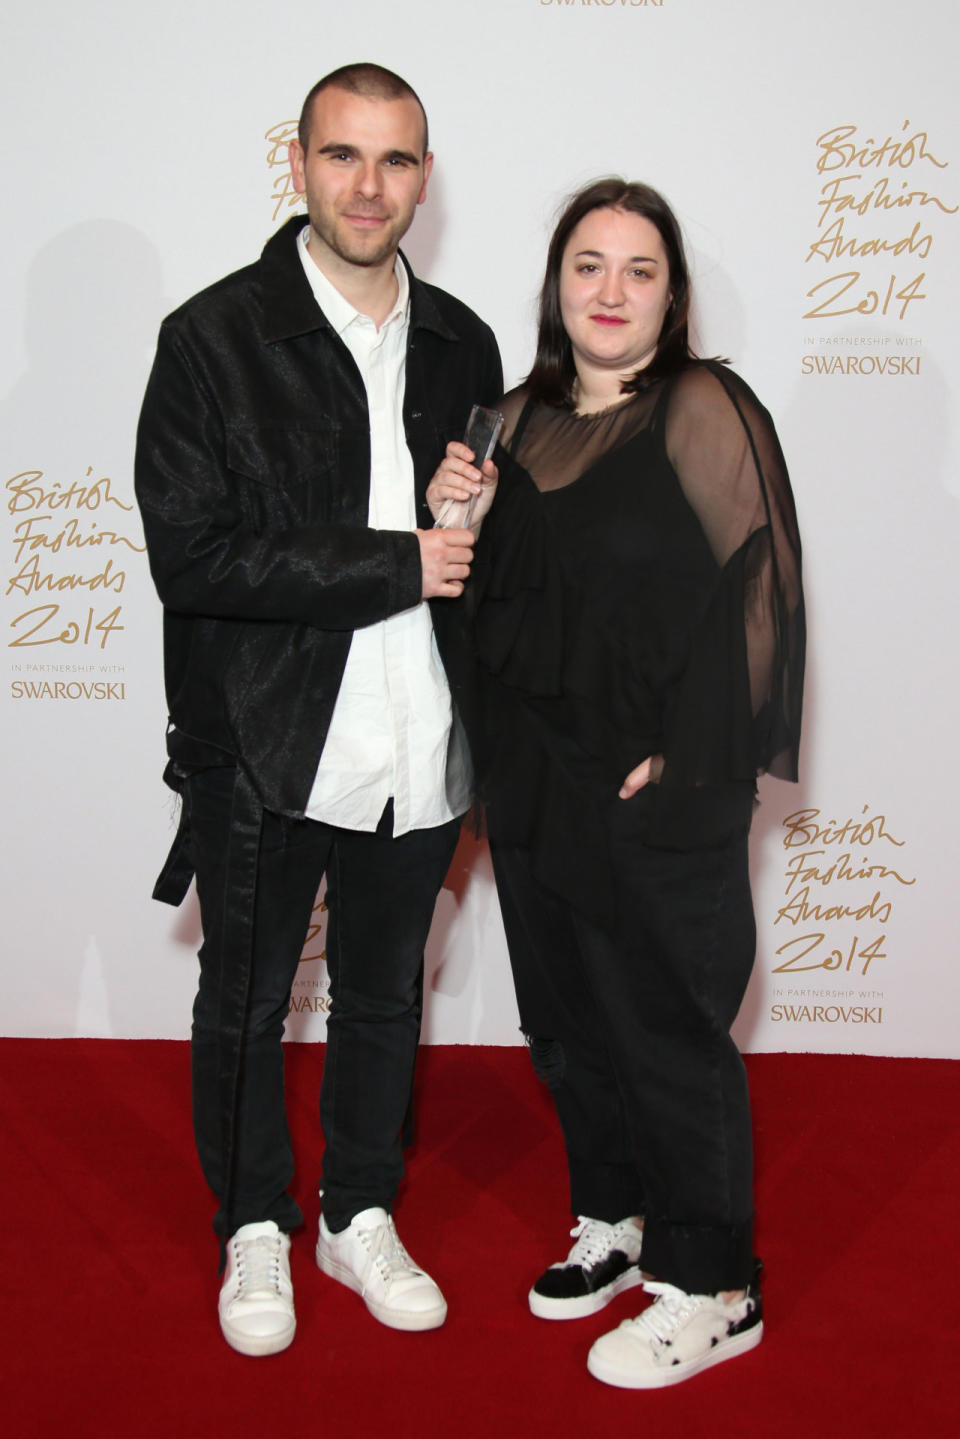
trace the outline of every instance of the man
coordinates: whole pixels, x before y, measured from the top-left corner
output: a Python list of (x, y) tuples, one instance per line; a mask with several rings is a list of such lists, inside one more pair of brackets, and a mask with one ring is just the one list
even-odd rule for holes
[[(492, 332), (460, 302), (413, 277), (397, 248), (426, 192), (432, 161), (423, 106), (406, 82), (377, 66), (362, 63), (333, 72), (309, 92), (290, 156), (293, 178), (309, 210), (272, 237), (259, 261), (195, 296), (164, 322), (139, 428), (136, 478), (153, 574), (163, 605), (169, 719), (167, 780), (183, 794), (181, 829), (154, 894), (178, 904), (195, 871), (204, 934), (192, 1033), (194, 1122), (199, 1158), (220, 1206), (214, 1223), (226, 1253), (219, 1322), (228, 1344), (246, 1355), (278, 1352), (296, 1331), (287, 1236), (303, 1219), (288, 1191), (294, 1167), (284, 1109), (281, 1032), (319, 881), (327, 878), (330, 1014), (320, 1110), (326, 1141), (317, 1261), (322, 1270), (356, 1291), (381, 1323), (412, 1331), (440, 1326), (447, 1309), (438, 1285), (412, 1262), (397, 1236), (390, 1211), (403, 1170), (401, 1140), (420, 1029), (424, 943), (471, 789), (465, 737), (471, 678), (459, 597), (473, 556), (470, 530), (431, 528), (423, 493), (449, 442), (462, 434), (472, 403), (491, 404), (501, 391), (500, 361)], [(471, 475), (478, 489), (497, 480), (490, 462)]]

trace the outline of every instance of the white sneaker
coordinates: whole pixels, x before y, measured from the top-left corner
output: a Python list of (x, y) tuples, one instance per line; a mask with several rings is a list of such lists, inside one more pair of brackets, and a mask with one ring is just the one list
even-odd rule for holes
[(578, 1224), (570, 1233), (576, 1241), (563, 1262), (551, 1265), (535, 1283), (528, 1294), (529, 1307), (536, 1317), (562, 1320), (582, 1317), (598, 1312), (620, 1293), (644, 1281), (640, 1266), (643, 1230), (632, 1217), (613, 1224), (578, 1215)]
[(371, 1314), (386, 1326), (407, 1331), (420, 1331), (440, 1327), (446, 1318), (447, 1306), (440, 1289), (431, 1278), (415, 1265), (399, 1239), (392, 1217), (383, 1208), (375, 1207), (358, 1213), (342, 1233), (332, 1234), (321, 1214), (316, 1255), (317, 1262), (322, 1271), (360, 1295)]
[(643, 1288), (656, 1296), (655, 1302), (636, 1319), (624, 1321), (619, 1327), (597, 1340), (589, 1352), (587, 1366), (590, 1373), (605, 1383), (626, 1388), (646, 1389), (670, 1385), (755, 1347), (761, 1341), (763, 1326), (758, 1283), (750, 1285), (743, 1300), (727, 1305), (718, 1296), (690, 1295), (668, 1284), (647, 1281)]
[(237, 1230), (226, 1246), (226, 1267), (218, 1304), (221, 1329), (228, 1344), (240, 1353), (251, 1356), (261, 1356), (280, 1352), (290, 1345), (295, 1334), (296, 1322), (289, 1262), (290, 1239), (273, 1221), (246, 1224)]

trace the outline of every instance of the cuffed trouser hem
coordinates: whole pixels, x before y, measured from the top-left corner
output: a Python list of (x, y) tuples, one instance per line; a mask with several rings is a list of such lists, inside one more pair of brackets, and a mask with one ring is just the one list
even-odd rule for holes
[(744, 1288), (751, 1282), (754, 1272), (752, 1219), (739, 1225), (723, 1226), (699, 1226), (663, 1221), (648, 1215), (645, 1221), (642, 1264), (644, 1271), (657, 1280), (670, 1284), (688, 1293), (711, 1294)]

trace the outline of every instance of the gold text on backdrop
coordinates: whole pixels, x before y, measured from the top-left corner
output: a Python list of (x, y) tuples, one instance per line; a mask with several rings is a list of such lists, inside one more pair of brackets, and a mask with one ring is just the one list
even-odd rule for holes
[[(115, 649), (115, 637), (125, 629), (122, 605), (115, 600), (125, 589), (131, 556), (146, 553), (137, 529), (133, 504), (122, 498), (110, 476), (97, 476), (89, 465), (83, 478), (66, 483), (50, 479), (41, 468), (21, 471), (6, 481), (12, 564), (7, 574), (4, 596), (8, 603), (8, 648), (22, 650), (51, 645), (99, 650)], [(99, 694), (57, 691), (44, 698), (103, 698)], [(40, 601), (22, 609), (23, 599)]]
[[(888, 936), (897, 898), (917, 880), (904, 870), (905, 841), (896, 835), (885, 814), (865, 805), (859, 815), (839, 822), (816, 807), (795, 811), (784, 818), (782, 846), (785, 852), (783, 902), (778, 908), (772, 925), (804, 930), (779, 944), (771, 973), (792, 976), (817, 972), (822, 981), (834, 975), (841, 984), (855, 984), (869, 974), (871, 985), (877, 980), (873, 962), (889, 961)], [(774, 999), (803, 997), (804, 1001), (793, 1014), (790, 1005), (773, 1004), (770, 1019), (833, 1023), (882, 1023), (882, 1007), (808, 1005), (808, 997), (824, 998), (883, 999), (883, 991), (844, 990), (808, 991), (789, 988), (774, 990)]]
[[(806, 248), (805, 265), (822, 263), (830, 271), (806, 290), (806, 300), (814, 303), (802, 313), (805, 320), (828, 321), (854, 315), (900, 321), (913, 316), (912, 308), (929, 297), (930, 261), (939, 227), (960, 209), (942, 190), (948, 163), (935, 151), (928, 132), (904, 120), (898, 138), (890, 135), (880, 142), (851, 123), (832, 126), (816, 137), (816, 174), (820, 182), (815, 205), (815, 231)], [(805, 361), (802, 373), (859, 374), (917, 374), (918, 368), (839, 366), (826, 370)]]

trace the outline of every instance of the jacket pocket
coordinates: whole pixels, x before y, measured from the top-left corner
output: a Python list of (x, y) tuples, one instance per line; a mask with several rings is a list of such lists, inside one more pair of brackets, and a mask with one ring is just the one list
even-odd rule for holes
[(332, 477), (336, 473), (338, 454), (338, 427), (331, 422), (315, 429), (292, 428), (257, 424), (234, 424), (227, 427), (225, 439), (226, 463), (254, 520), (274, 523), (311, 523), (329, 518), (333, 488)]

